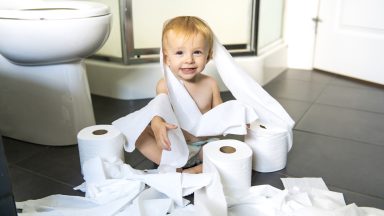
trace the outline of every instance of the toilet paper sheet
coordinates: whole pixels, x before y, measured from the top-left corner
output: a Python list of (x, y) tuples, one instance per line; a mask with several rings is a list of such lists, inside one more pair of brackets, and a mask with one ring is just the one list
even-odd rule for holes
[[(151, 121), (154, 116), (160, 116), (167, 122), (176, 125), (180, 127), (168, 131), (168, 136), (172, 146), (171, 151), (163, 150), (160, 165), (163, 170), (165, 167), (178, 168), (184, 166), (188, 158), (188, 149), (181, 128), (189, 131), (193, 135), (198, 137), (203, 136), (213, 136), (227, 134), (234, 134), (243, 135), (247, 133), (246, 124), (256, 120), (257, 116), (253, 110), (237, 101), (229, 101), (214, 108), (203, 115), (199, 112), (199, 116), (193, 118), (194, 122), (182, 123), (178, 120), (190, 117), (187, 115), (177, 115), (176, 109), (171, 104), (167, 94), (159, 94), (144, 107), (141, 109), (124, 117), (118, 119), (111, 123), (125, 135), (127, 142), (123, 147), (129, 152), (134, 150), (136, 141), (140, 135)], [(191, 97), (183, 99), (189, 100)], [(186, 108), (189, 105), (185, 103)], [(231, 115), (227, 115), (230, 111)]]
[(288, 134), (287, 142), (290, 149), (292, 145), (292, 129), (294, 125), (294, 121), (292, 119), (282, 106), (259, 85), (252, 77), (237, 64), (225, 48), (215, 38), (214, 43), (214, 53), (213, 58), (219, 74), (224, 83), (236, 99), (253, 108), (257, 114), (261, 123), (271, 125), (274, 127), (285, 129)]
[[(189, 204), (184, 200), (183, 206), (174, 205), (172, 199), (168, 199), (167, 194), (162, 193), (151, 187), (142, 191), (133, 199), (130, 197), (120, 197), (112, 201), (102, 204), (96, 203), (93, 199), (85, 197), (58, 195), (54, 195), (36, 200), (31, 200), (16, 203), (17, 208), (24, 210), (18, 215), (23, 216), (37, 215), (42, 216), (64, 215), (67, 216), (77, 215), (81, 216), (114, 215), (171, 215), (198, 215), (221, 216), (225, 215), (236, 216), (255, 216), (259, 215), (274, 216), (348, 216), (354, 215), (361, 216), (384, 216), (384, 210), (367, 207), (359, 207), (354, 204), (345, 205), (341, 193), (334, 192), (323, 189), (318, 189), (323, 183), (321, 178), (300, 178), (292, 179), (288, 178), (281, 180), (290, 182), (286, 189), (282, 190), (268, 185), (261, 185), (250, 187), (248, 192), (231, 204), (227, 206), (224, 196), (222, 192), (222, 187), (215, 187), (220, 184), (220, 177), (211, 182), (203, 188), (195, 192), (195, 205)], [(196, 176), (203, 175), (198, 173)], [(203, 197), (199, 197), (202, 193)], [(152, 211), (156, 208), (156, 212)]]
[[(174, 113), (168, 98), (167, 94), (159, 94), (144, 107), (141, 109), (124, 117), (118, 119), (111, 124), (116, 127), (125, 135), (127, 142), (124, 146), (126, 151), (131, 152), (135, 149), (135, 144), (137, 139), (148, 125), (154, 116), (160, 116), (167, 122), (175, 125), (179, 125), (178, 121)], [(168, 136), (171, 142), (171, 151), (163, 150), (160, 165), (166, 167), (172, 167), (176, 168), (181, 167), (188, 161), (188, 149), (180, 127), (168, 131)]]
[[(113, 161), (109, 161), (96, 157), (85, 162), (84, 167), (88, 170), (93, 170), (84, 173), (84, 178), (86, 181), (86, 196), (95, 200), (99, 203), (104, 200), (112, 201), (113, 200), (125, 196), (130, 196), (138, 191), (141, 192), (143, 185), (139, 183), (144, 183), (154, 189), (164, 194), (179, 206), (183, 206), (184, 204), (183, 196), (186, 196), (203, 187), (209, 184), (212, 178), (210, 174), (195, 175), (191, 174), (173, 172), (161, 173), (157, 170), (152, 170), (144, 171), (135, 169), (119, 160)], [(103, 173), (103, 176), (94, 175), (94, 173)], [(120, 187), (125, 184), (132, 184), (124, 188)]]
[(242, 103), (236, 100), (228, 101), (217, 106), (202, 115), (196, 103), (183, 85), (182, 81), (178, 80), (174, 74), (170, 71), (169, 67), (164, 66), (164, 75), (167, 85), (168, 93), (172, 106), (182, 128), (191, 134), (198, 137), (201, 136), (210, 136), (231, 134), (246, 135), (246, 124), (255, 121), (258, 117), (253, 108)]

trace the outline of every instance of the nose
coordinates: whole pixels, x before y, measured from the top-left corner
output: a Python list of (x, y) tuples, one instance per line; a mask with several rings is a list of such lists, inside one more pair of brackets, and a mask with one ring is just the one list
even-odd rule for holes
[(190, 55), (186, 55), (185, 63), (186, 62), (187, 63), (194, 63), (194, 58), (193, 54), (188, 54)]

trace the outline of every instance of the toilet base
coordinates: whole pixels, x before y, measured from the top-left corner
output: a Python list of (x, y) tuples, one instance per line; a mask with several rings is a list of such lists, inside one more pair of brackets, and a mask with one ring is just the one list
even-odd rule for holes
[(77, 143), (77, 133), (83, 128), (95, 124), (95, 121), (89, 87), (85, 67), (83, 61), (51, 65), (37, 66), (22, 66), (13, 64), (0, 55), (0, 132), (4, 136), (37, 144), (56, 146), (72, 145)]

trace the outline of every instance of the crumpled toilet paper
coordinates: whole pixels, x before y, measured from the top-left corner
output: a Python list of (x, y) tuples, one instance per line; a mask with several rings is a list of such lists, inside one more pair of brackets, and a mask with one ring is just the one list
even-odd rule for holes
[[(144, 171), (135, 169), (119, 160), (113, 161), (109, 161), (96, 157), (87, 161), (86, 161), (84, 165), (89, 172), (84, 172), (84, 179), (86, 179), (87, 188), (89, 183), (101, 194), (105, 189), (110, 191), (107, 193), (102, 193), (111, 201), (117, 199), (121, 196), (129, 196), (130, 192), (129, 191), (124, 195), (124, 190), (116, 184), (124, 184), (124, 182), (129, 180), (133, 186), (137, 181), (144, 183), (149, 186), (166, 195), (178, 205), (183, 207), (183, 196), (186, 196), (192, 193), (198, 189), (208, 184), (211, 180), (210, 174), (196, 175), (185, 173), (170, 172), (168, 173), (161, 173), (157, 170), (150, 170)], [(103, 173), (103, 176), (98, 175), (94, 175), (94, 173)], [(141, 184), (137, 184), (137, 187), (141, 188)], [(132, 191), (136, 191), (138, 189), (133, 188)], [(97, 198), (92, 196), (88, 198)], [(87, 193), (87, 196), (92, 194)]]
[[(130, 197), (121, 197), (113, 201), (103, 204), (95, 203), (91, 198), (83, 197), (60, 195), (54, 195), (36, 200), (30, 200), (16, 203), (18, 209), (23, 209), (19, 216), (70, 216), (74, 215), (85, 216), (133, 215), (138, 216), (169, 215), (192, 216), (196, 215), (203, 216), (256, 216), (260, 215), (265, 216), (384, 216), (384, 210), (368, 207), (359, 207), (354, 203), (346, 205), (341, 193), (330, 191), (323, 187), (325, 184), (321, 178), (282, 178), (285, 187), (284, 191), (269, 185), (261, 185), (250, 187), (247, 193), (230, 205), (227, 206), (223, 195), (217, 185), (221, 185), (219, 177), (205, 187), (195, 192), (195, 205), (184, 203), (183, 207), (174, 206), (172, 200), (162, 193), (153, 188), (148, 188), (144, 190), (134, 199)], [(202, 191), (203, 197), (209, 199), (199, 199)]]

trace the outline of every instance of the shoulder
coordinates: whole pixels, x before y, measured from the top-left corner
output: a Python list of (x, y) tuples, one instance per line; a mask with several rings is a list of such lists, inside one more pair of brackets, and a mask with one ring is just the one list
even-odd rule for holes
[(212, 77), (208, 75), (202, 74), (201, 75), (201, 81), (202, 81), (207, 84), (211, 86), (211, 87), (215, 87), (219, 85), (218, 84), (216, 80), (217, 79), (215, 79)]
[(206, 75), (205, 76), (205, 82), (209, 85), (212, 92), (212, 107), (215, 107), (220, 104), (223, 103), (220, 92), (220, 88), (218, 84), (217, 80), (210, 76)]
[(209, 78), (207, 78), (207, 82), (209, 82), (209, 84), (214, 94), (218, 94), (216, 93), (221, 91), (220, 90), (219, 85), (216, 79), (210, 76), (206, 76)]
[(163, 78), (159, 80), (156, 87), (156, 93), (158, 94), (163, 93), (167, 94), (168, 92), (167, 86), (165, 81), (164, 78)]

